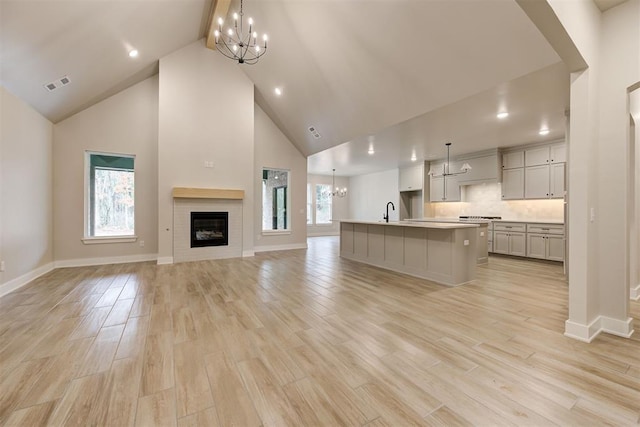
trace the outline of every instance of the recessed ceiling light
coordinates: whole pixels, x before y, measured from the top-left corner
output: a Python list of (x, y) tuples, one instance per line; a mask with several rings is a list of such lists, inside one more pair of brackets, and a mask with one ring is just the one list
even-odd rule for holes
[(509, 113), (505, 111), (497, 113), (497, 118), (500, 119), (504, 119), (508, 117), (509, 115)]
[(371, 155), (375, 154), (375, 152), (373, 148), (374, 147), (370, 147), (367, 152), (370, 156)]
[(412, 153), (411, 160), (412, 161), (416, 161), (417, 159), (417, 157), (415, 153)]
[(128, 52), (129, 57), (134, 58), (138, 57), (139, 53), (138, 50), (134, 49), (133, 49)]
[(281, 96), (282, 94), (282, 89), (278, 87), (277, 86), (274, 90), (274, 91), (277, 96)]
[(543, 135), (548, 135), (550, 132), (551, 131), (547, 128), (542, 128), (541, 130), (540, 128), (539, 135), (545, 136)]

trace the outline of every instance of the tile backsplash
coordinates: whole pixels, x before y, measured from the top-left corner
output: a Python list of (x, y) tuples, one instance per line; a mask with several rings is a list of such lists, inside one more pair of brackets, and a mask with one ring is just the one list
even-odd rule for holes
[(462, 215), (481, 216), (479, 215), (500, 216), (504, 219), (511, 220), (544, 221), (563, 221), (564, 213), (564, 203), (563, 199), (539, 200), (519, 200), (505, 201), (501, 200), (501, 183), (489, 183), (462, 187), (462, 202), (431, 203), (431, 210), (436, 218), (450, 218)]

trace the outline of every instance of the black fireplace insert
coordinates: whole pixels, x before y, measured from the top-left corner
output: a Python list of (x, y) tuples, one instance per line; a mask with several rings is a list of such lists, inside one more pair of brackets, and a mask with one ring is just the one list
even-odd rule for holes
[(224, 246), (228, 246), (228, 212), (191, 212), (191, 247)]

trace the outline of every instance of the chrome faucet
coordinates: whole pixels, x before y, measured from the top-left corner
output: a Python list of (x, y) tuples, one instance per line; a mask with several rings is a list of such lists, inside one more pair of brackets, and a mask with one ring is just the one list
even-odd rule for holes
[(388, 224), (389, 220), (389, 206), (390, 204), (392, 208), (395, 212), (395, 207), (393, 203), (394, 202), (388, 202), (386, 208), (386, 215), (383, 215), (383, 218)]

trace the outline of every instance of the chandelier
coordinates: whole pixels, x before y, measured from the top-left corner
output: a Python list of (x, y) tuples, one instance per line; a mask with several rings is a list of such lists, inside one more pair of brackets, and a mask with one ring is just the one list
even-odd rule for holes
[(243, 0), (240, 1), (240, 13), (233, 13), (234, 23), (234, 28), (230, 27), (223, 31), (223, 27), (224, 22), (222, 18), (218, 18), (218, 29), (214, 31), (216, 49), (226, 57), (237, 61), (241, 64), (254, 64), (258, 62), (259, 58), (266, 53), (267, 45), (267, 36), (265, 33), (262, 38), (263, 44), (258, 44), (258, 36), (257, 32), (253, 31), (253, 19), (248, 17), (248, 32), (244, 34)]
[(432, 167), (427, 174), (432, 177), (443, 177), (459, 175), (466, 173), (473, 168), (466, 162), (461, 166), (460, 172), (450, 172), (450, 149), (451, 143), (449, 142), (445, 144), (447, 148), (447, 162), (442, 164), (443, 169), (441, 174), (436, 174)]
[(347, 189), (346, 187), (342, 188), (336, 187), (335, 182), (335, 169), (333, 169), (332, 187), (333, 189), (331, 195), (334, 197), (344, 198), (347, 194)]

